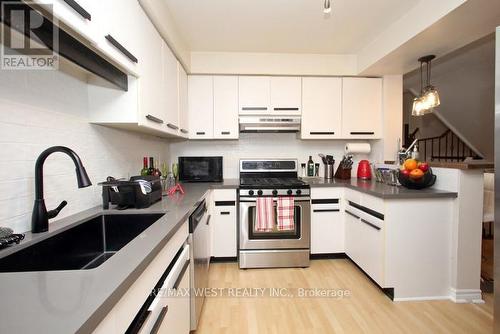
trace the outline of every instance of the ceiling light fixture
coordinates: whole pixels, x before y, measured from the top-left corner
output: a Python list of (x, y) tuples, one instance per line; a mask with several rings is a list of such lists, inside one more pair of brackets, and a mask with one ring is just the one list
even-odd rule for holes
[[(418, 60), (420, 63), (420, 95), (414, 98), (412, 113), (413, 116), (421, 116), (433, 112), (435, 107), (440, 106), (440, 101), (439, 94), (436, 88), (430, 84), (431, 72), (431, 61), (435, 59), (435, 55), (429, 55), (419, 58)], [(426, 65), (426, 87), (423, 86), (423, 66), (424, 62)]]
[(326, 15), (327, 14), (331, 13), (331, 1), (329, 0), (325, 0), (324, 3), (324, 7), (323, 11)]

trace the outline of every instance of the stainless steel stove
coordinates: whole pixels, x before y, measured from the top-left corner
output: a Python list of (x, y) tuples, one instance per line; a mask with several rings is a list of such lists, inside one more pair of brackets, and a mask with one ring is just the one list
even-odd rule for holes
[[(295, 267), (309, 267), (310, 239), (310, 186), (298, 178), (298, 161), (294, 159), (280, 159), (270, 160), (248, 159), (240, 161), (240, 184), (238, 192), (239, 210), (239, 268)], [(272, 197), (276, 209), (277, 199), (282, 196), (293, 197), (294, 201), (294, 226), (292, 230), (281, 231), (274, 227), (272, 231), (261, 232), (257, 230), (256, 206), (257, 198), (262, 197)]]

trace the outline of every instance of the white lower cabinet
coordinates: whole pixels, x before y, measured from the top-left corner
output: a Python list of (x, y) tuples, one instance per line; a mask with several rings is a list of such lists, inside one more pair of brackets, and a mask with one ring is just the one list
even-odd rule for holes
[(385, 260), (384, 227), (383, 220), (374, 216), (381, 214), (371, 209), (356, 203), (351, 202), (346, 204), (345, 215), (346, 233), (345, 231), (346, 254), (369, 276), (383, 288), (385, 284), (384, 279), (384, 268)]
[[(112, 334), (125, 333), (144, 304), (146, 300), (160, 280), (180, 249), (183, 247), (183, 251), (168, 274), (163, 286), (176, 290), (189, 287), (189, 247), (185, 245), (189, 233), (187, 220), (170, 239), (166, 245), (151, 262), (148, 266), (129, 288), (92, 333)], [(147, 309), (154, 309), (155, 316), (151, 323), (145, 322), (137, 332), (141, 334), (147, 325), (149, 334), (154, 325), (158, 328), (162, 328), (161, 333), (189, 333), (190, 323), (189, 319), (190, 309), (189, 297), (157, 298)], [(162, 315), (162, 319), (157, 316)]]
[(361, 253), (359, 244), (360, 240), (359, 229), (360, 229), (359, 218), (346, 209), (344, 217), (345, 225), (345, 252), (348, 257), (353, 261), (359, 265), (361, 258), (360, 252)]
[(311, 254), (322, 254), (345, 253), (344, 238), (344, 221), (341, 210), (341, 197), (342, 193), (339, 189), (321, 188), (322, 189), (313, 188), (311, 192)]
[(185, 266), (180, 273), (176, 272), (175, 280), (167, 281), (165, 284), (165, 288), (172, 296), (164, 297), (159, 316), (151, 331), (146, 333), (170, 334), (168, 333), (185, 334), (190, 333), (190, 300), (187, 292), (190, 290), (190, 270), (189, 265)]
[(232, 189), (224, 189), (220, 190), (214, 190), (213, 197), (213, 213), (212, 217), (213, 221), (212, 226), (213, 230), (212, 247), (212, 256), (221, 258), (237, 256), (237, 221), (236, 194), (236, 190)]

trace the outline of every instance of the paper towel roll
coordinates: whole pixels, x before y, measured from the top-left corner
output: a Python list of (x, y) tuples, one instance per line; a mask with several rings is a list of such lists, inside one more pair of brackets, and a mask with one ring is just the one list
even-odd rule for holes
[(345, 153), (348, 154), (369, 154), (371, 151), (371, 145), (368, 143), (347, 143), (345, 147)]

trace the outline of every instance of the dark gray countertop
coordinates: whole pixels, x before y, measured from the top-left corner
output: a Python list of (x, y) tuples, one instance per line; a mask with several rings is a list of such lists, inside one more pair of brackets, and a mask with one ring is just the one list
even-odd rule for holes
[[(0, 305), (0, 333), (89, 333), (97, 326), (175, 233), (193, 211), (197, 202), (204, 198), (210, 189), (236, 188), (238, 180), (229, 180), (219, 184), (185, 184), (186, 195), (178, 194), (168, 197), (146, 209), (135, 210), (131, 209), (122, 211), (105, 209), (105, 213), (166, 213), (162, 217), (103, 264), (95, 269), (85, 270), (10, 273), (0, 273), (0, 294), (2, 298)], [(28, 233), (22, 243), (0, 251), (1, 258), (24, 247), (52, 236), (93, 217), (104, 213), (101, 207), (96, 207), (50, 224), (49, 232), (35, 235)]]
[(302, 180), (308, 183), (312, 187), (344, 187), (362, 192), (371, 195), (385, 199), (407, 199), (430, 198), (455, 198), (459, 195), (455, 192), (444, 191), (430, 187), (425, 189), (417, 190), (410, 189), (400, 186), (392, 186), (373, 181), (365, 181), (354, 178), (347, 180), (340, 180), (336, 179), (330, 180), (326, 180), (323, 178), (302, 178)]

